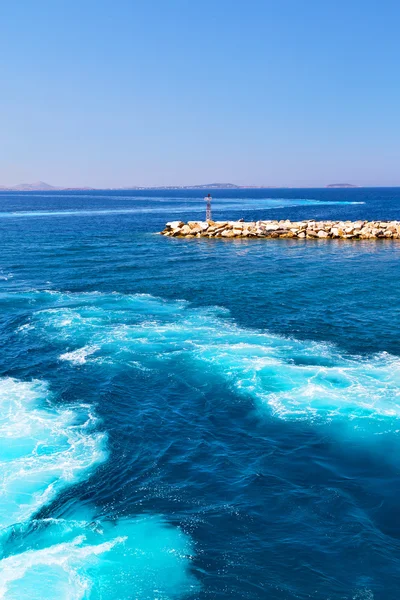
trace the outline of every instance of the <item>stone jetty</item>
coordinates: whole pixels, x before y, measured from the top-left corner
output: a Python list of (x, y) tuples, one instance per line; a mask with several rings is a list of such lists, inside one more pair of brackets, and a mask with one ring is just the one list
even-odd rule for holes
[(189, 221), (185, 223), (181, 221), (174, 221), (167, 223), (161, 234), (165, 236), (192, 238), (196, 237), (217, 238), (282, 238), (313, 239), (317, 240), (324, 239), (400, 239), (400, 221), (337, 221), (327, 220), (323, 221), (307, 220), (299, 221), (279, 220), (271, 220), (251, 222), (237, 221), (210, 221)]

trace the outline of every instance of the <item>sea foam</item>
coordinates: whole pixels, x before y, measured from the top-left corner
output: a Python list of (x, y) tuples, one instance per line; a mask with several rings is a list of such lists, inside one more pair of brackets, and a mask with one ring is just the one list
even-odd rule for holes
[(40, 508), (49, 503), (66, 487), (88, 477), (93, 468), (107, 458), (106, 435), (97, 430), (98, 421), (90, 407), (84, 404), (56, 407), (52, 401), (52, 396), (46, 383), (38, 381), (25, 382), (10, 378), (0, 379), (0, 476), (2, 484), (0, 490), (0, 598), (6, 600), (93, 600), (131, 598), (157, 598), (164, 600), (180, 597), (196, 589), (197, 583), (189, 570), (192, 549), (190, 539), (177, 528), (169, 526), (160, 516), (144, 517), (133, 519), (96, 519), (94, 511), (89, 514), (87, 507), (71, 519), (33, 519)]
[(128, 598), (169, 600), (180, 597), (198, 589), (196, 580), (189, 571), (192, 549), (189, 538), (178, 529), (170, 527), (161, 517), (151, 516), (134, 519), (104, 520), (76, 520), (52, 519), (35, 521), (31, 527), (22, 526), (14, 528), (13, 535), (15, 540), (22, 536), (28, 549), (19, 553), (4, 556), (0, 563), (0, 598), (7, 600), (52, 600), (56, 598), (61, 600), (118, 600)]

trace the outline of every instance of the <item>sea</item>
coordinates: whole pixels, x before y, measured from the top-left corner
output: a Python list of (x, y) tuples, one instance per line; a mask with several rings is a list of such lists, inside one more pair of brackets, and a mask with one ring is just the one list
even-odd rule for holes
[[(0, 599), (15, 600), (399, 600), (400, 589), (400, 240), (180, 239), (157, 235), (167, 221), (205, 219), (204, 190), (0, 192)], [(212, 189), (215, 220), (301, 219), (400, 219), (400, 189)]]

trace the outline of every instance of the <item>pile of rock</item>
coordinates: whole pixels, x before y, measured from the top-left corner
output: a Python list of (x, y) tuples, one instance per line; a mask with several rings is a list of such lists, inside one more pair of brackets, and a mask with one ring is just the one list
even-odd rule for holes
[(320, 221), (310, 220), (302, 221), (276, 220), (252, 222), (232, 221), (214, 222), (210, 221), (189, 222), (175, 221), (167, 223), (161, 234), (167, 236), (191, 238), (195, 237), (250, 238), (285, 238), (308, 239), (375, 239), (379, 238), (386, 239), (400, 239), (400, 221)]

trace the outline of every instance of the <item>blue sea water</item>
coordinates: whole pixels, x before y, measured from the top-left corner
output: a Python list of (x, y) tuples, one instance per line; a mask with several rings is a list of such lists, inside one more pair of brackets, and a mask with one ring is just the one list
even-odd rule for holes
[[(397, 600), (400, 594), (400, 349), (399, 345), (400, 241), (174, 239), (156, 235), (167, 220), (204, 218), (202, 191), (165, 191), (113, 191), (0, 194), (0, 482), (0, 598), (16, 600), (169, 600), (243, 599), (254, 600)], [(252, 190), (214, 190), (214, 218), (400, 219), (400, 189)]]

